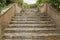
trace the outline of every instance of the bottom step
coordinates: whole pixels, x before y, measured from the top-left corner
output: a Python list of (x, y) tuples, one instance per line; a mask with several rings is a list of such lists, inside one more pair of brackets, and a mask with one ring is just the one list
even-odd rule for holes
[(57, 38), (42, 38), (40, 39), (4, 39), (7, 40), (60, 40)]

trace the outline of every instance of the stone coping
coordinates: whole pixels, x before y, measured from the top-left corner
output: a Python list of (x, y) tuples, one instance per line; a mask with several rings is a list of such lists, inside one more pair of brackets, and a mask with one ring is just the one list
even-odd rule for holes
[(9, 5), (1, 11), (0, 16), (4, 14), (6, 13), (4, 12), (6, 12), (14, 5), (12, 4)]

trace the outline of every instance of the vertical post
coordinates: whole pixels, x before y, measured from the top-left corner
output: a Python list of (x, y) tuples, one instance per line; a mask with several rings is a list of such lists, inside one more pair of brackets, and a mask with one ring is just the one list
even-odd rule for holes
[(14, 16), (16, 13), (16, 6), (17, 0), (12, 0), (13, 4), (14, 2), (13, 8), (14, 6), (14, 14), (15, 12)]
[(46, 1), (46, 14), (48, 10), (47, 4), (47, 0)]
[(48, 11), (47, 7), (48, 9), (47, 4), (47, 0), (45, 0), (45, 17), (47, 14), (47, 9)]

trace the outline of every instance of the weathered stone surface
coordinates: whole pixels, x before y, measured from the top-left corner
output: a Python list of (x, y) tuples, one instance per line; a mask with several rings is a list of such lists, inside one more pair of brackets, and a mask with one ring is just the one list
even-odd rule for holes
[[(23, 12), (16, 14), (13, 18), (12, 16), (12, 20), (9, 26), (4, 29), (5, 31), (4, 35), (5, 37), (4, 36), (5, 40), (58, 40), (58, 38), (60, 34), (59, 34), (57, 29), (56, 31), (56, 25), (53, 21), (50, 16), (44, 13), (42, 14), (43, 13), (38, 13), (36, 9), (24, 9), (24, 11), (21, 11)], [(45, 15), (44, 16), (44, 14), (45, 14)]]

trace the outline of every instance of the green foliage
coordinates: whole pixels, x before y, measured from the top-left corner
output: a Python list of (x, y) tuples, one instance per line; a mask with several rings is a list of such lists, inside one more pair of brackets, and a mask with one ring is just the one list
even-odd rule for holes
[(36, 8), (37, 7), (36, 4), (30, 4), (30, 8)]
[(21, 6), (23, 5), (23, 0), (17, 0), (18, 5)]
[(23, 8), (30, 8), (30, 7), (27, 3), (23, 3)]
[(51, 6), (52, 6), (57, 9), (60, 10), (60, 0), (50, 0), (47, 2), (51, 4)]
[(10, 5), (8, 4), (12, 3), (12, 0), (6, 0), (6, 5)]
[(0, 0), (0, 13), (2, 9), (3, 8), (13, 2), (10, 0)]
[(41, 4), (45, 2), (45, 0), (37, 0), (36, 4), (38, 7), (40, 3)]
[[(52, 6), (57, 9), (60, 10), (60, 0), (47, 0), (48, 3), (52, 5), (50, 6)], [(39, 4), (44, 3), (46, 1), (44, 0), (37, 0), (36, 5), (39, 6)]]
[(0, 7), (4, 7), (6, 2), (6, 0), (0, 0)]
[(0, 13), (2, 9), (4, 7), (5, 7), (6, 0), (0, 0)]
[(23, 8), (36, 8), (37, 7), (36, 4), (31, 4), (23, 3)]

